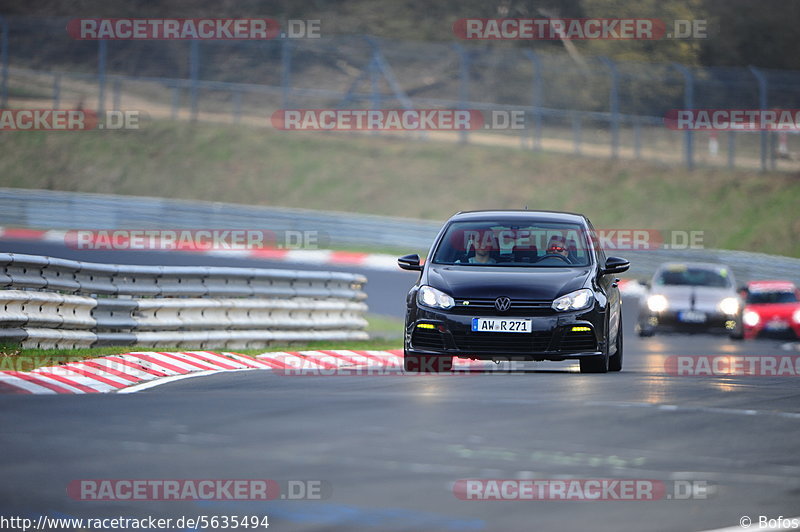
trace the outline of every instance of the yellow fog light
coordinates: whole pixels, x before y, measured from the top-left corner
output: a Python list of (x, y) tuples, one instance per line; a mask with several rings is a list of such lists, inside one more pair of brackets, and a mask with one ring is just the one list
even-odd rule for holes
[(573, 326), (571, 330), (573, 332), (591, 332), (592, 328), (585, 326)]
[(434, 329), (436, 328), (435, 325), (427, 323), (419, 323), (421, 324), (417, 324), (417, 328), (430, 329)]

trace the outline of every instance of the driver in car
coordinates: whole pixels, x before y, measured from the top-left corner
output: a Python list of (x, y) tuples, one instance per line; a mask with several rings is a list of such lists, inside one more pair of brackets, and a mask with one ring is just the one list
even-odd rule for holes
[(549, 256), (559, 256), (569, 263), (573, 263), (569, 256), (569, 251), (566, 245), (564, 238), (559, 236), (552, 236), (549, 241), (548, 245), (546, 249), (546, 253), (543, 259)]

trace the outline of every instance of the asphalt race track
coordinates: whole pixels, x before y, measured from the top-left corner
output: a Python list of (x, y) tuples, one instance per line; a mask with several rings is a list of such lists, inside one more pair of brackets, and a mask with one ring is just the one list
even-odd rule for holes
[[(433, 376), (285, 376), (263, 371), (234, 372), (181, 380), (129, 395), (0, 396), (0, 515), (100, 517), (126, 516), (269, 515), (270, 530), (362, 530), (621, 531), (702, 530), (737, 526), (743, 515), (751, 518), (757, 531), (759, 518), (800, 515), (800, 390), (797, 377), (737, 377), (673, 376), (664, 371), (667, 357), (675, 355), (788, 355), (778, 341), (733, 342), (724, 337), (666, 335), (641, 340), (634, 335), (635, 300), (625, 299), (625, 365), (621, 374), (580, 375), (567, 363), (526, 364), (512, 371)], [(321, 500), (168, 502), (154, 501), (89, 502), (73, 500), (65, 494), (68, 483), (78, 479), (247, 479), (322, 480), (329, 496)], [(453, 484), (460, 479), (602, 479), (650, 479), (665, 485), (666, 495), (657, 501), (462, 501), (453, 494)], [(51, 255), (100, 262), (265, 266), (264, 262), (148, 252), (81, 253), (48, 243), (0, 242), (0, 251)], [(370, 311), (401, 316), (405, 290), (414, 282), (414, 274), (366, 271)], [(687, 501), (673, 490), (691, 483), (704, 489)]]

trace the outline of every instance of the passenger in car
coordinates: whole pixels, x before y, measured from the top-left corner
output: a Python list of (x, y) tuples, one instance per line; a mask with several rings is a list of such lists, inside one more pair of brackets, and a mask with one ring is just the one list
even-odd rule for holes
[(474, 256), (468, 257), (467, 262), (471, 264), (495, 264), (496, 260), (492, 256), (492, 252), (498, 251), (497, 239), (491, 230), (485, 233), (483, 238), (472, 238), (472, 244), (474, 251)]

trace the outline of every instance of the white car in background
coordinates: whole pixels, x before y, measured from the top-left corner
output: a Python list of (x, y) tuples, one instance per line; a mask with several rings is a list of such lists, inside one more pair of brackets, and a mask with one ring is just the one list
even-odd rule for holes
[(661, 331), (692, 332), (715, 332), (728, 333), (735, 325), (735, 318), (739, 310), (740, 301), (731, 269), (725, 265), (713, 263), (665, 263), (659, 267), (647, 285), (647, 291), (641, 299), (639, 316), (636, 329), (639, 336), (650, 336)]

